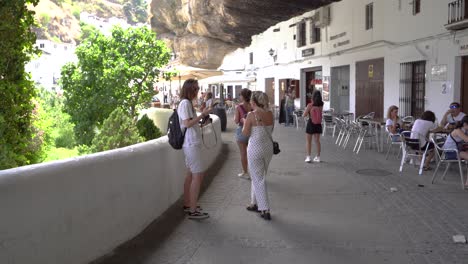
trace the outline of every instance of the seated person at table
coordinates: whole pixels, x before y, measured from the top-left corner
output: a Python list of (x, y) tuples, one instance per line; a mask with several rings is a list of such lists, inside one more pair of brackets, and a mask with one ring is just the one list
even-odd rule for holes
[(448, 128), (454, 128), (457, 122), (461, 122), (463, 118), (466, 114), (462, 112), (461, 111), (461, 107), (459, 103), (455, 102), (454, 102), (450, 104), (449, 109), (444, 115), (441, 121), (441, 126), (442, 126), (447, 129)]
[[(459, 145), (463, 144), (468, 142), (468, 116), (465, 116), (462, 120), (462, 122), (457, 123), (457, 126), (454, 131), (451, 132), (447, 138), (443, 147), (443, 149), (455, 149), (459, 150), (459, 155), (461, 159), (468, 160), (468, 148), (467, 150), (459, 148)], [(446, 154), (446, 158), (449, 159), (456, 159), (456, 153), (454, 152), (447, 152)]]
[(398, 107), (394, 105), (390, 106), (387, 112), (386, 129), (387, 132), (391, 134), (392, 138), (392, 142), (393, 140), (395, 142), (400, 140), (399, 134), (401, 131), (401, 121), (398, 115)]
[(433, 143), (427, 141), (428, 136), (430, 131), (437, 128), (437, 124), (435, 124), (435, 118), (436, 120), (435, 114), (431, 111), (426, 111), (422, 114), (421, 118), (416, 120), (412, 128), (411, 132), (411, 139), (420, 139), (421, 151), (425, 151), (428, 147), (428, 154), (426, 160), (425, 158), (424, 170), (430, 170), (429, 164), (434, 156), (434, 150), (433, 152), (434, 147)]

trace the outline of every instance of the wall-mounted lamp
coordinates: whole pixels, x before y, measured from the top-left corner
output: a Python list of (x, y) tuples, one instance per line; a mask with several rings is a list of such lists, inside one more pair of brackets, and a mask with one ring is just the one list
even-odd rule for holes
[(275, 52), (272, 48), (269, 50), (269, 55), (273, 57)]

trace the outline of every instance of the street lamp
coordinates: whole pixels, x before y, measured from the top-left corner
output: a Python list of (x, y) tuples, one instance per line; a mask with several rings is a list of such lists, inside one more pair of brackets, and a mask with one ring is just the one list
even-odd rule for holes
[(275, 51), (271, 48), (269, 51), (269, 54), (272, 58), (274, 55)]

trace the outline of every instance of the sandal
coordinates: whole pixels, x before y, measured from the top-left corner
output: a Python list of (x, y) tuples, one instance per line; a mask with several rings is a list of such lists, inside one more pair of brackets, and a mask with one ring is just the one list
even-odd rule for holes
[(262, 210), (260, 216), (264, 219), (268, 221), (271, 220), (271, 216), (269, 211), (267, 210), (263, 211)]
[(258, 210), (258, 206), (255, 204), (251, 205), (250, 205), (247, 207), (245, 208), (249, 211), (256, 212), (261, 212)]

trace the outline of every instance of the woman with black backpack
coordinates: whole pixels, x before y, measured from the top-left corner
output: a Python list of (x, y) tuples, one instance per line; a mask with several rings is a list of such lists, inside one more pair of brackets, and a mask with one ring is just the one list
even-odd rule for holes
[(197, 98), (199, 90), (198, 81), (193, 79), (189, 79), (184, 82), (180, 95), (181, 101), (179, 104), (177, 111), (181, 128), (185, 133), (185, 137), (183, 145), (183, 149), (185, 157), (185, 161), (187, 169), (187, 173), (184, 184), (184, 210), (190, 219), (204, 219), (209, 217), (208, 213), (203, 213), (201, 209), (197, 204), (200, 188), (206, 168), (202, 156), (202, 132), (200, 126), (200, 121), (205, 118), (208, 117), (212, 109), (209, 107), (203, 110), (202, 114), (198, 116), (193, 106), (192, 101)]

